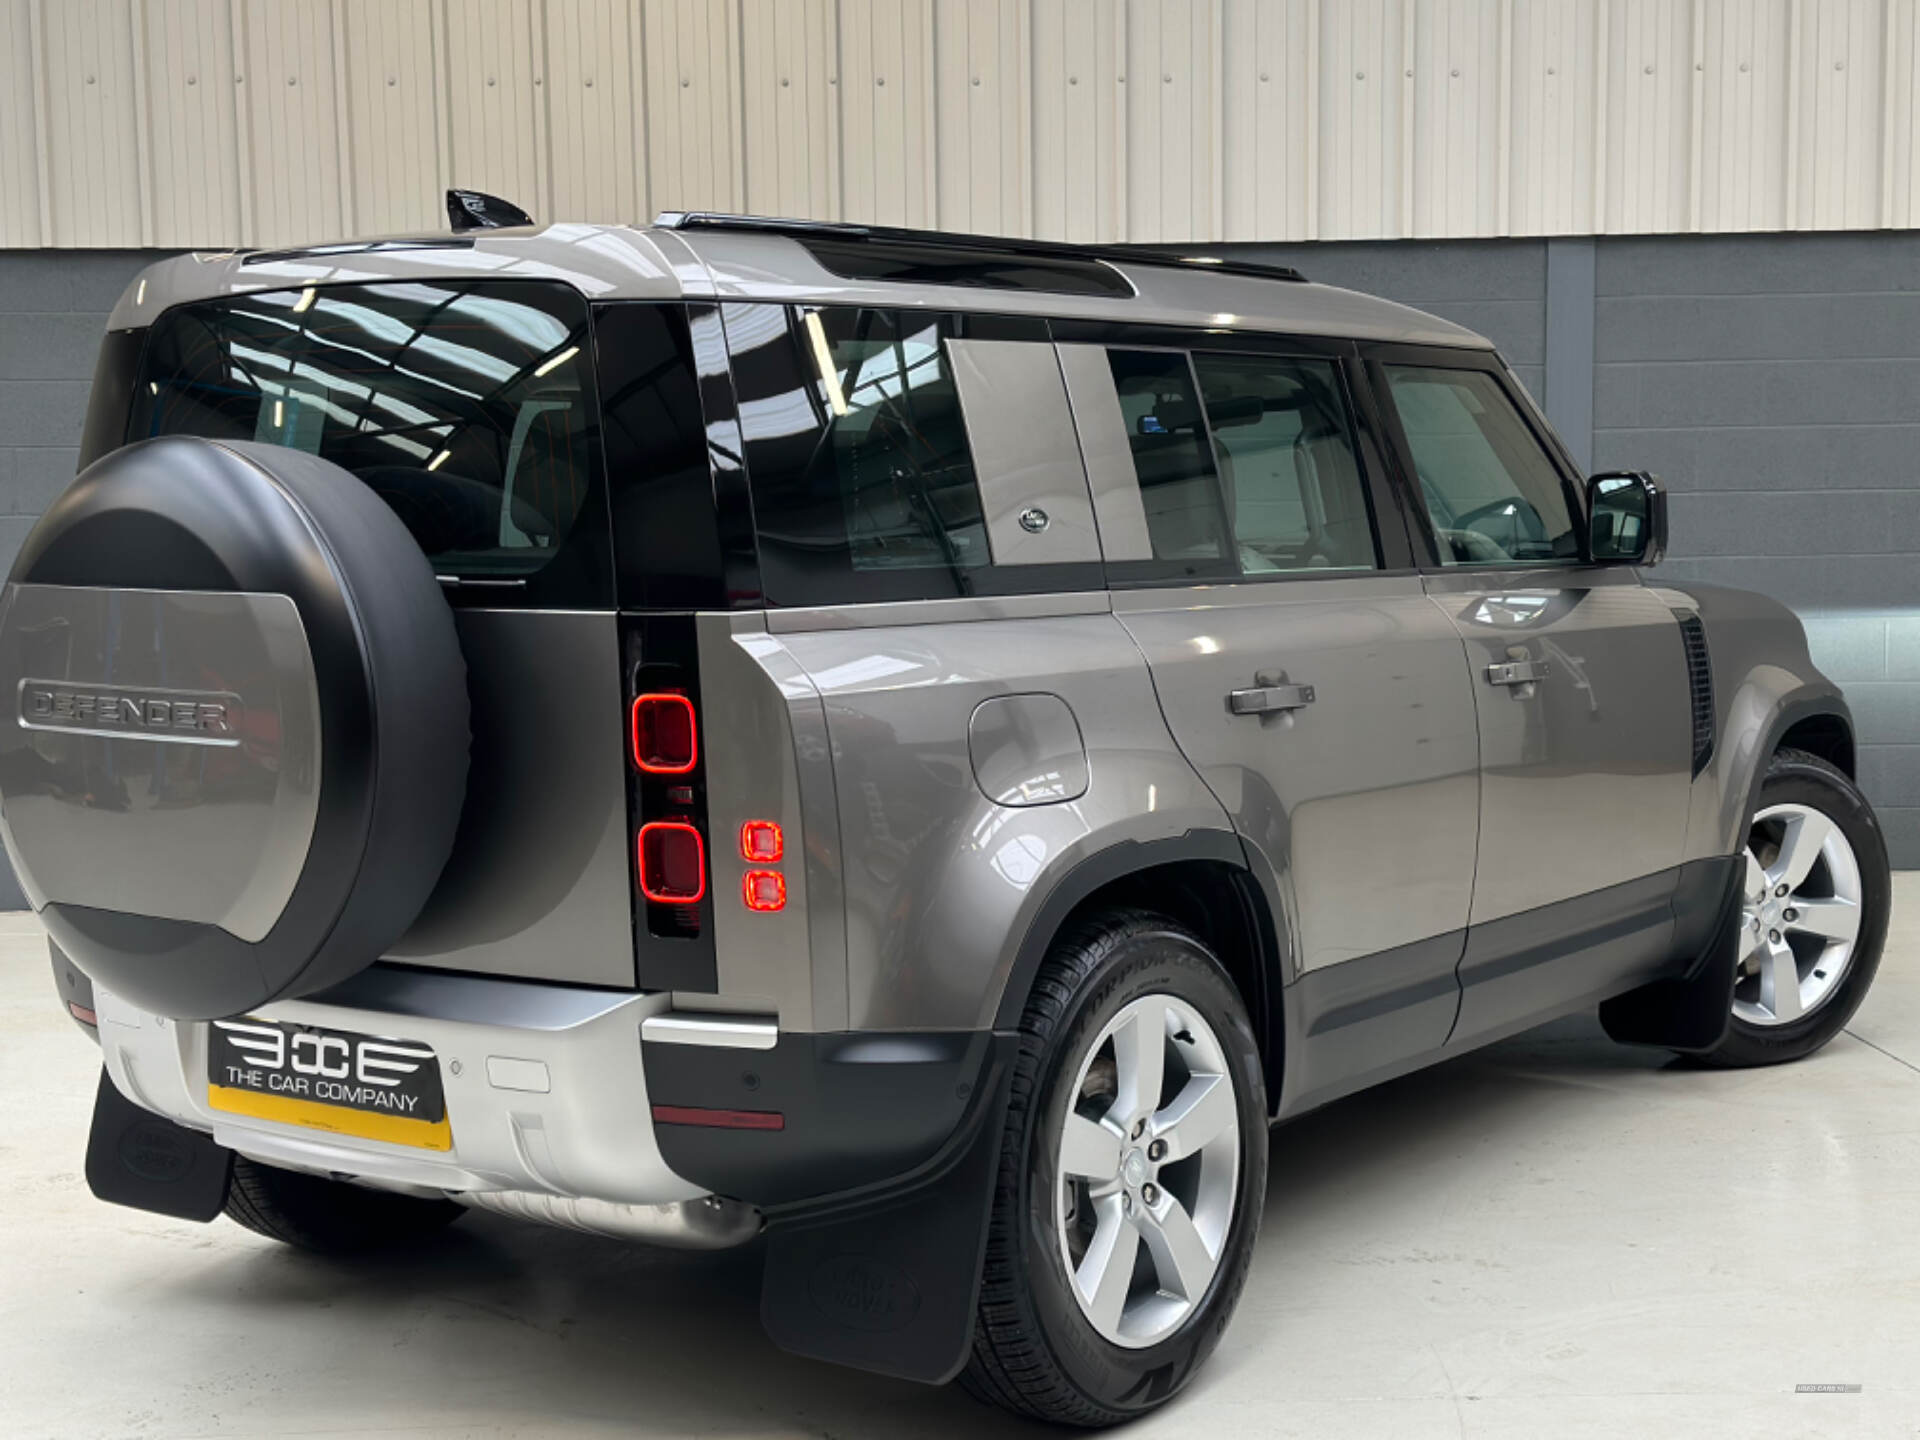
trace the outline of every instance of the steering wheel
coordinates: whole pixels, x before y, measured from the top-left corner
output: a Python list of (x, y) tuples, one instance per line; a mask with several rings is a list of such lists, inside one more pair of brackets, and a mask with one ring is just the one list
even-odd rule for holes
[(1526, 524), (1533, 533), (1533, 538), (1545, 539), (1545, 526), (1536, 508), (1522, 497), (1516, 495), (1479, 506), (1454, 518), (1451, 528), (1466, 529), (1476, 528), (1475, 522), (1483, 518), (1506, 512), (1511, 512), (1517, 522), (1524, 515)]

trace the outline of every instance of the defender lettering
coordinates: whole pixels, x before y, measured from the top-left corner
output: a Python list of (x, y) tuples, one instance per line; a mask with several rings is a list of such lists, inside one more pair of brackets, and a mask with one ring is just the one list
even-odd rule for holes
[(23, 728), (105, 735), (136, 733), (158, 740), (219, 745), (238, 744), (234, 723), (242, 707), (238, 696), (224, 692), (194, 692), (79, 688), (62, 682), (27, 679), (20, 682), (18, 719)]

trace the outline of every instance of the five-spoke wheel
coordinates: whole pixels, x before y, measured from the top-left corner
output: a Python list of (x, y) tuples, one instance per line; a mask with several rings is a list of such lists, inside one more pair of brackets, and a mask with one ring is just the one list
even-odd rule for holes
[(1891, 881), (1884, 839), (1870, 807), (1848, 775), (1824, 759), (1791, 748), (1778, 751), (1768, 764), (1747, 834), (1731, 1013), (1726, 1033), (1714, 1050), (1692, 1053), (1698, 1062), (1720, 1066), (1764, 1065), (1801, 1058), (1820, 1049), (1845, 1026), (1871, 985), (1884, 942), (1890, 910)]
[(1132, 1001), (1102, 1028), (1081, 1062), (1060, 1139), (1055, 1219), (1062, 1261), (1083, 1311), (1104, 1339), (1128, 1347), (1148, 1346), (1172, 1332), (1204, 1297), (1218, 1269), (1234, 1207), (1240, 1143), (1232, 1076), (1219, 1040), (1196, 1008), (1169, 994), (1151, 994)]
[(1110, 1425), (1148, 1412), (1177, 1394), (1218, 1340), (1242, 1288), (1258, 1228), (1266, 1174), (1267, 1111), (1261, 1058), (1243, 998), (1218, 957), (1198, 935), (1161, 915), (1115, 910), (1079, 925), (1053, 948), (1035, 980), (1025, 1014), (988, 1240), (973, 1358), (964, 1380), (982, 1398), (1037, 1418), (1079, 1425)]
[(1862, 878), (1858, 860), (1842, 829), (1827, 814), (1804, 803), (1782, 803), (1765, 807), (1755, 816), (1745, 857), (1742, 956), (1734, 994), (1734, 1014), (1752, 1025), (1773, 1026), (1793, 1022), (1825, 1003), (1845, 978), (1861, 928)]

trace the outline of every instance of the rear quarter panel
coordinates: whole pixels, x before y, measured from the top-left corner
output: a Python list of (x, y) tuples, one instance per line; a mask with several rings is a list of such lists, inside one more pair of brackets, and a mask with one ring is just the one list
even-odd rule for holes
[[(844, 895), (847, 1025), (854, 1029), (978, 1029), (991, 1025), (1022, 939), (1053, 885), (1083, 859), (1119, 842), (1175, 839), (1195, 830), (1231, 833), (1230, 823), (1170, 739), (1141, 653), (1105, 606), (1106, 596), (1087, 597), (1088, 612), (788, 631), (778, 638), (816, 687), (824, 708), (840, 831), (840, 885)], [(975, 779), (968, 743), (969, 720), (983, 700), (1014, 694), (1055, 694), (1070, 707), (1086, 746), (1088, 787), (1075, 799), (1012, 807), (990, 801)]]

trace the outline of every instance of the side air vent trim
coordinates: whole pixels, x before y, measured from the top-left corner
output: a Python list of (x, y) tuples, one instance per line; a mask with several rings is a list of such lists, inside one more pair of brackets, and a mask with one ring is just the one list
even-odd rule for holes
[(1679, 620), (1690, 685), (1692, 732), (1692, 775), (1698, 778), (1712, 758), (1715, 741), (1715, 711), (1711, 667), (1704, 624), (1696, 613), (1676, 612)]

